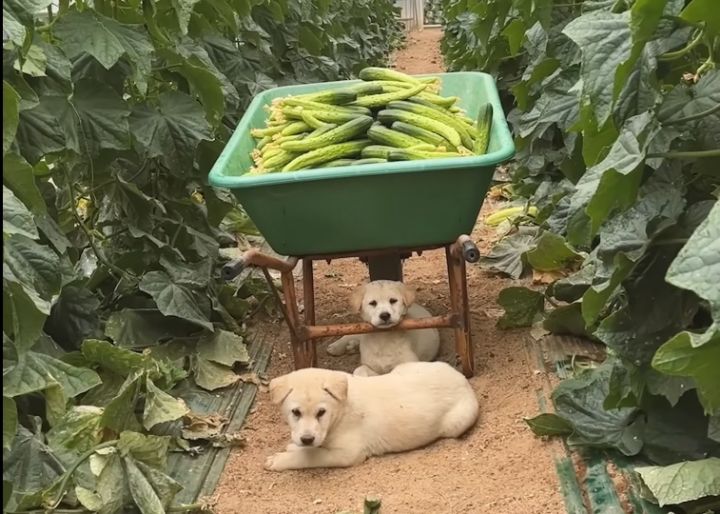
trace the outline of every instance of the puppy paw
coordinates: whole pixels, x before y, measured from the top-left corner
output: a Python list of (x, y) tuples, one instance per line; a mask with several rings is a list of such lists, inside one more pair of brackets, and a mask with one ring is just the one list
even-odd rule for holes
[(327, 346), (326, 351), (329, 354), (333, 356), (339, 356), (343, 355), (347, 353), (356, 351), (359, 345), (359, 339), (352, 337), (344, 336), (332, 343)]
[(291, 452), (280, 452), (266, 458), (265, 464), (264, 466), (266, 470), (279, 472), (284, 470), (291, 469), (291, 464), (293, 457)]
[(294, 443), (289, 443), (286, 448), (287, 453), (288, 452), (301, 450), (302, 448)]

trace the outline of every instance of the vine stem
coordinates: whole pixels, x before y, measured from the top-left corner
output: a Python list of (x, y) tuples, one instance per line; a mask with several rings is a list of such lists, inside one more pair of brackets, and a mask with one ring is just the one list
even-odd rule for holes
[(657, 57), (657, 61), (668, 61), (678, 59), (682, 57), (688, 53), (696, 46), (702, 41), (705, 33), (704, 27), (700, 31), (699, 29), (697, 34), (691, 42), (687, 45), (679, 50), (671, 52), (668, 52)]
[(664, 152), (658, 153), (652, 153), (647, 155), (647, 158), (659, 158), (682, 159), (703, 158), (720, 157), (720, 149), (712, 149), (714, 150), (692, 151)]
[(112, 446), (118, 443), (120, 441), (116, 439), (101, 443), (95, 446), (81, 455), (69, 469), (65, 471), (59, 484), (59, 491), (51, 506), (46, 512), (55, 512), (55, 510), (62, 500), (65, 491), (67, 487), (67, 484), (76, 470), (83, 462), (89, 458), (98, 450)]
[(712, 114), (720, 110), (720, 103), (715, 105), (704, 111), (673, 120), (664, 124), (665, 125), (670, 125), (684, 123), (697, 120), (703, 118)]

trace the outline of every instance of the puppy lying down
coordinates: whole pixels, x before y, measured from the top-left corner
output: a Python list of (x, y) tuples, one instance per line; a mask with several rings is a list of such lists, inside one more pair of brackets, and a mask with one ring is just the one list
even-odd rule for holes
[(286, 450), (268, 457), (265, 464), (266, 469), (277, 471), (292, 469), (327, 467), (347, 467), (361, 463), (370, 456), (416, 449), (441, 438), (456, 438), (468, 430), (478, 418), (478, 400), (470, 384), (464, 376), (445, 362), (416, 362), (398, 365), (390, 374), (371, 377), (357, 377), (344, 372), (314, 368), (302, 369), (274, 379), (270, 383), (271, 402), (281, 405), (282, 412), (291, 429), (291, 441)]
[[(327, 349), (328, 353), (336, 356), (352, 352), (359, 347), (361, 366), (354, 371), (354, 375), (367, 376), (388, 373), (397, 365), (405, 362), (430, 361), (437, 357), (440, 341), (438, 329), (422, 329), (420, 330), (375, 332), (366, 334), (345, 336), (330, 344)], [(360, 313), (363, 320), (380, 329), (389, 329), (400, 323), (404, 318), (417, 319), (432, 316), (427, 310), (415, 302), (415, 292), (401, 282), (380, 280), (368, 283), (358, 288), (351, 297), (351, 307), (354, 312)]]

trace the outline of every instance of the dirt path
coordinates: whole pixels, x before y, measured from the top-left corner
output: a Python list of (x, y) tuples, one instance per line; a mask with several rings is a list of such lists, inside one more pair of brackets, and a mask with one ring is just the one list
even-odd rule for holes
[[(481, 402), (481, 415), (477, 426), (461, 440), (445, 440), (418, 451), (372, 459), (356, 468), (277, 473), (265, 472), (262, 467), (266, 456), (287, 445), (288, 429), (265, 394), (261, 394), (247, 423), (248, 446), (231, 456), (217, 492), (219, 514), (334, 514), (344, 510), (359, 512), (365, 495), (372, 494), (382, 497), (382, 514), (561, 514), (564, 509), (551, 453), (555, 443), (544, 442), (532, 436), (521, 418), (538, 412), (536, 391), (542, 388), (542, 378), (527, 361), (523, 345), (524, 332), (503, 332), (495, 328), (498, 291), (509, 283), (486, 273), (475, 266), (469, 266), (468, 277), (474, 341), (476, 348), (477, 376), (471, 380)], [(317, 264), (316, 277), (318, 321), (351, 321), (346, 304), (351, 290), (368, 276), (365, 267), (354, 259)], [(405, 281), (418, 288), (418, 301), (435, 313), (445, 312), (448, 304), (447, 280), (443, 253), (435, 250), (405, 262)], [(426, 30), (411, 35), (407, 49), (397, 55), (397, 68), (412, 73), (442, 71), (442, 62), (438, 48), (439, 30)], [(269, 371), (271, 378), (292, 371), (288, 333), (284, 325), (267, 325), (277, 341)], [(352, 371), (356, 365), (357, 356), (334, 358), (327, 355), (323, 344), (318, 347), (319, 366)], [(473, 234), (483, 251), (487, 252), (489, 235), (479, 222)], [(451, 335), (444, 332), (442, 360), (450, 360), (452, 344)], [(492, 209), (492, 200), (487, 200), (482, 212)]]

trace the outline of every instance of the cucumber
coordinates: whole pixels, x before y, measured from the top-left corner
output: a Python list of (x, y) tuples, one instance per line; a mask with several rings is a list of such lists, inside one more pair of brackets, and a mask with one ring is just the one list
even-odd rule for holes
[(476, 129), (478, 130), (479, 136), (475, 142), (474, 147), (472, 148), (475, 154), (480, 155), (485, 154), (488, 148), (493, 115), (493, 107), (491, 103), (485, 103), (480, 109), (477, 121)]
[(262, 164), (261, 169), (270, 170), (278, 170), (292, 161), (298, 157), (297, 153), (288, 152), (281, 150), (278, 154), (269, 159), (264, 160)]
[(382, 85), (375, 82), (364, 82), (347, 87), (348, 89), (356, 93), (358, 97), (360, 96), (376, 94), (382, 93), (383, 91)]
[(445, 138), (455, 147), (461, 146), (462, 140), (459, 133), (453, 128), (435, 119), (409, 112), (397, 109), (386, 109), (378, 113), (378, 120), (385, 124), (389, 125), (397, 121), (404, 122), (430, 131), (438, 134)]
[(373, 95), (364, 96), (357, 99), (352, 105), (357, 105), (363, 107), (375, 108), (384, 106), (393, 101), (402, 100), (409, 98), (423, 91), (427, 86), (427, 84), (420, 84), (414, 87), (405, 89), (400, 87), (398, 91)]
[(371, 145), (364, 147), (361, 153), (362, 159), (373, 158), (377, 158), (388, 159), (389, 155), (391, 151), (396, 150), (396, 148), (388, 146), (380, 145)]
[(445, 138), (433, 132), (402, 122), (393, 122), (391, 128), (396, 131), (407, 134), (419, 140), (437, 147), (444, 146), (448, 146), (451, 144)]
[(374, 164), (383, 163), (387, 162), (387, 159), (381, 158), (362, 158), (364, 159), (359, 159), (354, 161), (352, 164), (357, 165), (361, 165)]
[(341, 158), (354, 156), (360, 154), (363, 149), (370, 144), (370, 140), (364, 139), (330, 145), (302, 154), (283, 167), (283, 171), (294, 171), (302, 169), (306, 169), (323, 163)]
[(298, 141), (292, 141), (286, 142), (280, 145), (283, 150), (291, 152), (305, 152), (321, 148), (326, 146), (344, 142), (367, 132), (368, 128), (372, 125), (373, 119), (368, 116), (362, 116), (354, 119), (339, 126), (320, 135), (303, 139)]
[(425, 160), (439, 158), (461, 157), (461, 154), (454, 152), (434, 152), (416, 149), (395, 149), (389, 153), (389, 160), (392, 161), (419, 160)]
[(426, 106), (418, 103), (405, 101), (395, 101), (388, 104), (388, 108), (393, 109), (399, 109), (431, 118), (443, 123), (448, 126), (456, 130), (461, 137), (462, 145), (469, 149), (473, 148), (474, 142), (469, 133), (465, 124), (450, 113), (443, 112), (442, 110)]
[(367, 133), (370, 140), (377, 144), (391, 146), (399, 148), (407, 148), (421, 144), (424, 144), (425, 142), (410, 135), (387, 128), (382, 125), (378, 124), (371, 126)]
[(303, 111), (300, 113), (302, 119), (306, 124), (312, 128), (317, 129), (321, 128), (328, 125), (328, 124), (317, 119), (311, 112), (307, 111)]
[(293, 119), (302, 119), (302, 113), (308, 113), (320, 121), (328, 123), (344, 123), (352, 120), (360, 116), (366, 116), (354, 113), (340, 112), (333, 112), (321, 110), (309, 110), (297, 107), (286, 107), (282, 109), (282, 113), (285, 117)]
[(348, 89), (341, 89), (331, 90), (315, 93), (297, 96), (296, 98), (301, 98), (307, 100), (325, 104), (340, 105), (351, 103), (357, 98), (358, 92)]
[(251, 136), (257, 139), (262, 139), (267, 136), (272, 136), (281, 132), (285, 128), (287, 124), (284, 125), (280, 125), (261, 129), (260, 128), (252, 129), (250, 130)]
[(262, 150), (266, 145), (272, 142), (272, 136), (265, 136), (258, 142), (256, 147), (258, 150)]
[(293, 122), (287, 125), (280, 133), (283, 136), (289, 136), (309, 131), (311, 128), (308, 124), (303, 121), (299, 121), (297, 122)]
[(369, 109), (364, 108), (354, 105), (343, 106), (326, 104), (309, 100), (306, 100), (299, 97), (287, 97), (282, 99), (282, 106), (299, 107), (311, 110), (320, 110), (328, 112), (344, 113), (349, 114), (353, 113), (370, 115)]
[(338, 159), (326, 163), (320, 166), (320, 168), (324, 168), (339, 167), (351, 165), (358, 161), (351, 159)]
[(373, 67), (367, 67), (360, 71), (359, 78), (365, 81), (371, 81), (382, 80), (395, 81), (409, 83), (416, 85), (422, 83), (418, 79), (404, 73), (398, 71), (385, 68)]

